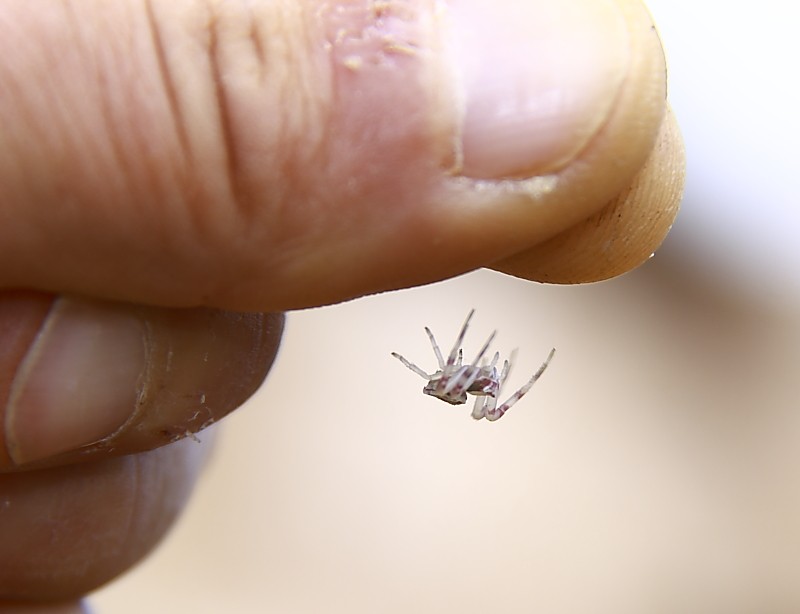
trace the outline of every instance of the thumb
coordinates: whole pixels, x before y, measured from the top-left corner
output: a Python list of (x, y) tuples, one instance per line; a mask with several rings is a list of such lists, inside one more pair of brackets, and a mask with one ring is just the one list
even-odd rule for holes
[[(647, 12), (637, 0), (496, 0), (364, 2), (241, 2), (169, 0), (72, 3), (46, 0), (35, 3), (3, 3), (0, 15), (0, 287), (25, 287), (167, 306), (211, 305), (230, 309), (266, 311), (329, 303), (368, 293), (433, 281), (523, 253), (592, 216), (627, 187), (652, 150), (665, 108), (665, 69), (660, 45)], [(656, 245), (632, 238), (642, 255), (651, 253)]]

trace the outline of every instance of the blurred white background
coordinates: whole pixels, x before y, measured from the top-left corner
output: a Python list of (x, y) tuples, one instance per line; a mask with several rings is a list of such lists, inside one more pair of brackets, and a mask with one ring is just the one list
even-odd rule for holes
[[(800, 611), (800, 422), (796, 369), (800, 362), (800, 249), (797, 245), (799, 183), (795, 150), (800, 128), (796, 66), (800, 53), (793, 4), (769, 0), (757, 4), (704, 0), (650, 0), (670, 59), (670, 98), (683, 128), (689, 158), (687, 193), (678, 224), (657, 256), (636, 272), (603, 284), (572, 288), (540, 286), (484, 271), (432, 286), (289, 315), (285, 341), (273, 373), (257, 397), (225, 423), (216, 454), (187, 513), (155, 556), (91, 599), (97, 612), (375, 613), (739, 613)], [(496, 326), (500, 352), (521, 349), (507, 392), (522, 384), (555, 345), (558, 354), (540, 382), (500, 423), (473, 422), (468, 406), (452, 407), (421, 394), (422, 381), (388, 355), (394, 349), (429, 370), (436, 363), (422, 328), (427, 324), (448, 348), (469, 308), (478, 308), (465, 348), (472, 353)]]

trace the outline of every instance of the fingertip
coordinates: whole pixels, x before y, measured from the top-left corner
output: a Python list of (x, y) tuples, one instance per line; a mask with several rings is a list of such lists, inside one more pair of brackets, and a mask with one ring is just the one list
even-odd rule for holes
[(148, 450), (194, 434), (217, 421), (246, 401), (263, 381), (275, 357), (282, 332), (282, 314), (241, 314), (208, 309), (160, 309), (66, 297), (57, 298), (11, 380), (0, 428), (9, 454), (5, 469), (15, 469), (56, 465)]
[(661, 245), (672, 226), (679, 211), (685, 178), (685, 152), (679, 128), (674, 113), (667, 111), (656, 144), (649, 158), (630, 186), (598, 213), (579, 224), (531, 249), (491, 265), (496, 270), (529, 280), (558, 284), (578, 284), (605, 280), (626, 273), (650, 259)]

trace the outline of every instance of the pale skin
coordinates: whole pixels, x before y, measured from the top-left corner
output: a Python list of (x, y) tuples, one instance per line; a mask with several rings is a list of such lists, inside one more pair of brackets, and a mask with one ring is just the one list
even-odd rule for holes
[[(558, 66), (539, 66), (533, 82), (570, 95), (553, 98), (532, 90), (519, 124), (500, 125), (485, 92), (503, 92), (503, 87), (480, 88), (484, 68), (471, 60), (454, 72), (477, 43), (469, 37), (449, 39), (474, 17), (466, 1), (446, 7), (422, 0), (400, 3), (155, 0), (45, 0), (35, 3), (0, 0), (0, 289), (0, 500), (14, 503), (0, 509), (0, 612), (75, 612), (83, 595), (125, 571), (158, 543), (185, 500), (202, 465), (204, 448), (178, 441), (239, 407), (267, 375), (280, 339), (282, 319), (280, 312), (438, 280), (483, 266), (541, 282), (576, 283), (610, 278), (643, 263), (659, 246), (678, 211), (684, 157), (678, 130), (666, 104), (664, 56), (647, 12), (637, 0), (524, 3), (534, 22), (564, 30), (550, 41), (530, 26), (531, 45), (560, 45)], [(88, 402), (91, 417), (54, 427), (53, 398), (66, 407)], [(58, 386), (63, 369), (87, 375), (79, 401)], [(56, 507), (61, 515), (58, 540), (40, 539), (41, 525)], [(513, 55), (502, 62), (504, 79), (523, 79), (528, 66)], [(597, 68), (583, 75), (587, 57), (599, 62), (597, 49), (610, 49)], [(115, 505), (122, 497), (138, 512), (135, 523)], [(142, 493), (156, 490), (170, 495), (141, 501)], [(563, 19), (586, 13), (590, 18), (576, 25)], [(141, 481), (135, 493), (127, 488), (134, 473)], [(112, 340), (114, 361), (101, 350)], [(91, 562), (75, 572), (74, 559)], [(543, 100), (554, 104), (538, 116)]]

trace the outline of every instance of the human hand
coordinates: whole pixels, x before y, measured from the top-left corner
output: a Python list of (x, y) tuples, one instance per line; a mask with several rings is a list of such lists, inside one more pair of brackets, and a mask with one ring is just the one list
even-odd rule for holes
[(635, 0), (483, 3), (476, 0), (444, 8), (435, 2), (200, 2), (187, 0), (46, 2), (0, 4), (0, 286), (7, 288), (0, 299), (0, 408), (0, 470), (0, 594), (8, 600), (70, 601), (119, 574), (154, 547), (185, 502), (204, 450), (190, 441), (166, 444), (223, 417), (250, 396), (269, 371), (281, 332), (281, 310), (333, 303), (364, 294), (430, 282), (486, 265), (526, 278), (569, 283), (607, 278), (636, 266), (654, 252), (675, 216), (682, 177), (682, 153), (675, 125), (665, 106), (665, 63), (647, 12)]

